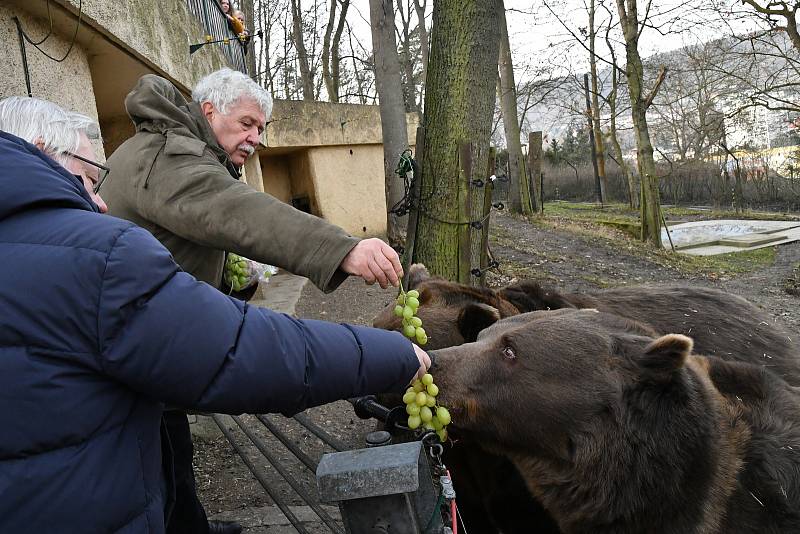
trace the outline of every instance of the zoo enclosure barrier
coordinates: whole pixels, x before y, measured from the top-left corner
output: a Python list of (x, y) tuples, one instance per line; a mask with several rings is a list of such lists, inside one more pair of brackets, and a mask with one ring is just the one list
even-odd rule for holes
[[(357, 416), (363, 419), (376, 419), (382, 422), (386, 431), (370, 432), (366, 437), (366, 448), (352, 450), (302, 413), (290, 419), (263, 415), (253, 416), (260, 424), (249, 424), (242, 417), (231, 416), (240, 432), (234, 432), (219, 415), (212, 415), (213, 419), (244, 464), (297, 532), (304, 534), (323, 528), (334, 534), (358, 534), (362, 532), (382, 532), (381, 527), (397, 534), (451, 534), (456, 520), (455, 494), (449, 476), (441, 459), (443, 448), (434, 433), (427, 433), (405, 442), (411, 432), (403, 424), (407, 416), (403, 406), (390, 409), (378, 404), (373, 396), (350, 399)], [(281, 463), (280, 453), (272, 449), (258, 432), (260, 426), (276, 439), (317, 479), (318, 492), (309, 492), (297, 477)], [(263, 460), (272, 467), (319, 518), (318, 527), (312, 528), (295, 514), (277, 486), (265, 473)], [(325, 454), (318, 463), (292, 439), (286, 425), (292, 423), (311, 433), (333, 452)], [(322, 503), (338, 505), (341, 515), (341, 522), (324, 508)], [(254, 446), (262, 457), (254, 460), (246, 449)], [(250, 441), (242, 444), (241, 433)]]
[(245, 57), (245, 45), (230, 27), (228, 21), (219, 4), (216, 0), (187, 0), (188, 9), (200, 22), (207, 40), (213, 46), (218, 46), (232, 69), (248, 74), (247, 65)]

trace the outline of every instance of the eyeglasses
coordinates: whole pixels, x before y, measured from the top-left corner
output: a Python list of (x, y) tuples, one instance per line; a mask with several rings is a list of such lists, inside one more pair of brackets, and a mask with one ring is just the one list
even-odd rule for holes
[(98, 174), (98, 179), (95, 184), (93, 188), (93, 193), (97, 194), (110, 171), (108, 167), (78, 155), (68, 151), (64, 153), (70, 156), (83, 162), (98, 168), (100, 171)]

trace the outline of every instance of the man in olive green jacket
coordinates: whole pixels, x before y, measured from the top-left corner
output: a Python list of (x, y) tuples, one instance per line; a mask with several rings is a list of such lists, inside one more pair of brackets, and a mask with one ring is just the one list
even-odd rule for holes
[[(133, 222), (149, 231), (171, 251), (176, 262), (187, 272), (215, 287), (220, 287), (226, 251), (234, 253), (308, 277), (317, 286), (327, 292), (336, 288), (349, 274), (360, 276), (368, 283), (397, 285), (402, 271), (397, 253), (380, 239), (358, 240), (328, 222), (300, 211), (239, 181), (239, 168), (255, 150), (272, 109), (271, 96), (244, 74), (224, 68), (205, 77), (193, 90), (193, 101), (188, 103), (174, 85), (159, 76), (143, 76), (125, 100), (126, 109), (136, 127), (136, 134), (121, 145), (107, 161), (111, 171), (102, 188), (110, 214)], [(167, 528), (169, 533), (239, 532), (238, 524), (209, 523), (197, 498), (191, 463), (193, 450), (185, 413), (165, 412), (165, 422), (175, 463), (175, 502)]]

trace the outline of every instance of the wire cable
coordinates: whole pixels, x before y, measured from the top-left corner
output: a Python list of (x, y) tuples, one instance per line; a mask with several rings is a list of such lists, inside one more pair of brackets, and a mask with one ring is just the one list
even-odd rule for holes
[[(82, 21), (82, 0), (79, 0), (78, 13), (78, 17), (75, 29), (69, 46), (63, 57), (59, 59), (52, 56), (41, 48), (40, 46), (50, 35), (49, 33), (45, 38), (38, 42), (33, 41), (23, 30), (22, 33), (24, 39), (45, 56), (55, 62), (60, 63), (66, 60), (70, 54), (76, 42), (77, 35)], [(48, 14), (49, 12), (49, 0), (48, 2)], [(52, 32), (52, 26), (51, 28), (51, 34)]]

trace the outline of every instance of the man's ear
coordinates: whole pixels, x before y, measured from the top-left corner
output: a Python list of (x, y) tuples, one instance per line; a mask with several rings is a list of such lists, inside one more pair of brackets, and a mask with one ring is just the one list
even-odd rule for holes
[(489, 305), (481, 303), (467, 304), (460, 312), (457, 323), (459, 331), (466, 342), (472, 342), (476, 341), (479, 333), (496, 322), (500, 319), (500, 314), (497, 309)]
[(657, 382), (666, 382), (672, 379), (676, 372), (683, 367), (693, 348), (693, 342), (691, 338), (678, 334), (667, 334), (657, 339), (645, 347), (643, 352), (638, 359), (639, 366), (642, 378)]
[(45, 142), (44, 144), (44, 140), (42, 137), (38, 137), (34, 139), (32, 144), (36, 146), (39, 150), (44, 152)]
[(201, 109), (203, 113), (207, 120), (211, 121), (213, 115), (217, 113), (216, 109), (212, 103), (208, 101), (201, 102)]

